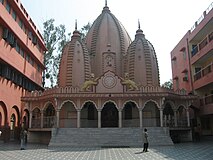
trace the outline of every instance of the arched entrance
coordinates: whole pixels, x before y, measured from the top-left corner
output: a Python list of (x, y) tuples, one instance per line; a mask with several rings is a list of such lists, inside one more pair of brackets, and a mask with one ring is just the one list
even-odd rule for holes
[(55, 118), (55, 109), (51, 103), (50, 104), (49, 103), (44, 111), (43, 123), (43, 127), (45, 128), (52, 128), (54, 126)]
[(32, 112), (32, 128), (41, 128), (41, 113), (39, 108), (35, 108)]
[(1, 116), (0, 127), (2, 127), (6, 126), (7, 122), (7, 109), (5, 104), (3, 103), (5, 102), (0, 101), (0, 112)]
[(144, 108), (143, 111), (143, 126), (146, 127), (156, 127), (160, 126), (160, 113), (158, 108), (155, 102), (151, 101), (150, 101), (146, 103)]
[(97, 110), (95, 106), (92, 102), (86, 102), (83, 107), (81, 111), (81, 127), (84, 128), (84, 127), (87, 128), (85, 127), (89, 128), (93, 128), (98, 127), (98, 114)]
[(14, 140), (15, 134), (15, 128), (16, 122), (16, 118), (15, 114), (12, 114), (10, 120), (10, 139), (13, 140)]
[(101, 113), (101, 126), (104, 127), (118, 127), (118, 111), (114, 103), (110, 102), (107, 102), (104, 106)]
[(164, 126), (169, 127), (171, 127), (175, 125), (174, 118), (174, 112), (170, 104), (168, 103), (166, 103), (166, 104), (163, 111), (164, 119)]
[(178, 126), (183, 127), (187, 126), (187, 123), (186, 110), (184, 107), (185, 106), (179, 106), (177, 112), (177, 120)]
[(77, 126), (77, 112), (75, 108), (74, 103), (73, 103), (69, 101), (65, 102), (62, 106), (62, 107), (60, 111), (60, 122), (59, 126), (62, 128), (76, 128)]
[(124, 107), (122, 113), (122, 120), (123, 118), (122, 122), (123, 122), (122, 126), (125, 127), (139, 127), (139, 112), (137, 107), (135, 103), (133, 102), (127, 102)]

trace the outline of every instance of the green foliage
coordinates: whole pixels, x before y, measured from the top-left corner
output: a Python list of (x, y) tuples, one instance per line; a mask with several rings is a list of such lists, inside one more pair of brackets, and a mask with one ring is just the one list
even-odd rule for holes
[(43, 23), (43, 35), (44, 41), (48, 50), (45, 54), (44, 57), (44, 64), (46, 68), (43, 78), (44, 83), (48, 78), (50, 80), (51, 86), (52, 87), (56, 84), (59, 67), (59, 64), (61, 56), (62, 50), (64, 46), (67, 42), (68, 40), (66, 34), (66, 29), (64, 25), (55, 26), (54, 23), (54, 19), (50, 19)]
[(83, 40), (86, 36), (88, 32), (91, 27), (91, 25), (88, 21), (88, 24), (83, 26), (80, 31), (81, 35), (81, 37)]
[(169, 89), (173, 89), (173, 83), (171, 78), (170, 80), (166, 82), (163, 84), (162, 83), (162, 87)]

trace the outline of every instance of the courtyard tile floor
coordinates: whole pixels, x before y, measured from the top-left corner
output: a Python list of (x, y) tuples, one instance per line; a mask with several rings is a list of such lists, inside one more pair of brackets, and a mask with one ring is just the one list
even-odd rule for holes
[(26, 150), (20, 150), (20, 145), (16, 143), (0, 143), (0, 160), (143, 160), (165, 160), (163, 159), (170, 160), (213, 160), (213, 141), (211, 140), (209, 141), (193, 143), (186, 143), (176, 144), (173, 146), (160, 146), (154, 147), (150, 146), (149, 151), (150, 152), (142, 153), (141, 154), (142, 148), (97, 148), (89, 147), (85, 148), (55, 147), (49, 148), (45, 145), (37, 144), (28, 144)]

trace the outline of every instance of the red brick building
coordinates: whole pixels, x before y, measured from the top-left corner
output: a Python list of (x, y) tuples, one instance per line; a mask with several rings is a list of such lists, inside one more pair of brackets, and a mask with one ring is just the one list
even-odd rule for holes
[(20, 98), (22, 96), (24, 96), (26, 91), (31, 91), (37, 89), (42, 89), (42, 72), (44, 68), (43, 62), (44, 52), (46, 49), (44, 42), (41, 35), (32, 20), (29, 16), (27, 12), (19, 0), (0, 0), (0, 128), (3, 132), (1, 139), (9, 139), (17, 138), (22, 118), (25, 123), (28, 123), (28, 115), (25, 111), (21, 109), (22, 105)]
[(213, 135), (213, 8), (213, 2), (205, 11), (204, 11), (202, 15), (195, 23), (191, 29), (187, 32), (176, 46), (171, 52), (172, 70), (173, 82), (175, 91), (179, 90), (184, 89), (190, 94), (194, 94), (200, 96), (200, 101), (194, 102), (194, 106), (198, 109), (196, 109), (195, 119), (194, 125), (201, 124), (202, 128), (202, 135)]

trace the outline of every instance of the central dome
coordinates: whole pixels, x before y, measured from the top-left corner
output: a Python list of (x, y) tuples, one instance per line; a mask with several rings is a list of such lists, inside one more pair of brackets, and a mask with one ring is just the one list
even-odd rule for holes
[(127, 32), (123, 26), (118, 20), (111, 12), (106, 4), (102, 11), (102, 12), (94, 22), (86, 37), (86, 45), (90, 54), (91, 60), (91, 72), (95, 74), (96, 77), (98, 77), (108, 70), (110, 70), (114, 72), (119, 76), (123, 76), (124, 71), (123, 70), (123, 59), (129, 46), (131, 42), (131, 40)]

